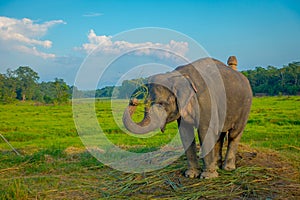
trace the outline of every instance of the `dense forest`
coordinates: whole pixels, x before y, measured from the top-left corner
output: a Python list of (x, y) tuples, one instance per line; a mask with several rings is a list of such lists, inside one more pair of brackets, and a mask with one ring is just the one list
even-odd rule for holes
[(0, 74), (0, 102), (5, 103), (11, 103), (17, 100), (25, 101), (27, 100), (31, 100), (43, 103), (52, 104), (57, 104), (64, 103), (68, 102), (71, 96), (71, 92), (72, 88), (68, 86), (64, 80), (56, 78), (54, 81), (38, 83), (39, 78), (38, 73), (34, 71), (28, 66), (22, 66), (15, 70), (8, 69), (6, 74)]
[(276, 68), (272, 66), (268, 66), (267, 68), (257, 67), (253, 70), (242, 71), (243, 74), (249, 79), (254, 95), (258, 96), (259, 95), (268, 95), (272, 96), (279, 95), (300, 95), (300, 62), (293, 62), (281, 68)]
[[(39, 82), (39, 74), (27, 66), (22, 66), (14, 70), (7, 69), (6, 74), (0, 74), (0, 103), (11, 103), (18, 100), (22, 101), (31, 100), (38, 102), (49, 104), (59, 104), (68, 102), (72, 95), (73, 90), (76, 90), (77, 96), (84, 98), (93, 97), (102, 98), (106, 97), (123, 98), (128, 98), (133, 94), (130, 94), (133, 90), (147, 81), (147, 79), (129, 80), (123, 81), (122, 86), (109, 86), (93, 91), (78, 91), (75, 87), (67, 85), (63, 79), (55, 78), (54, 81), (46, 82)], [(268, 68), (258, 67), (252, 70), (241, 71), (249, 79), (253, 92), (253, 94), (257, 96), (268, 95), (272, 96), (277, 95), (300, 95), (300, 62), (293, 62), (281, 68), (270, 66), (266, 67)]]

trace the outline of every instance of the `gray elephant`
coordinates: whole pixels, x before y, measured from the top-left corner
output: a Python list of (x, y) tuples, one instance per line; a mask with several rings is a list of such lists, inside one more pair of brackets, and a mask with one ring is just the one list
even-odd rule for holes
[[(221, 62), (212, 58), (202, 58), (190, 64), (178, 67), (173, 71), (168, 73), (155, 75), (149, 78), (147, 86), (149, 93), (146, 102), (144, 118), (141, 122), (137, 123), (132, 120), (132, 116), (138, 103), (136, 99), (131, 100), (123, 115), (123, 122), (125, 127), (131, 132), (138, 134), (144, 134), (159, 128), (164, 131), (167, 123), (177, 120), (181, 139), (184, 147), (188, 163), (188, 168), (185, 172), (186, 177), (194, 178), (200, 176), (202, 178), (211, 178), (219, 176), (216, 169), (221, 168), (230, 171), (235, 169), (236, 153), (241, 136), (247, 122), (252, 100), (252, 92), (249, 82), (245, 76)], [(194, 128), (196, 128), (200, 140), (201, 148), (201, 157), (203, 161), (203, 168), (201, 173), (197, 156)], [(222, 150), (224, 139), (227, 134), (228, 144), (226, 155), (224, 161), (222, 161)]]

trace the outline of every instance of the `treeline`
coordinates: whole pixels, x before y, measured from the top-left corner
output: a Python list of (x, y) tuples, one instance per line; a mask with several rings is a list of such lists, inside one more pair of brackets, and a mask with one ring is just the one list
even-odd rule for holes
[(268, 66), (267, 68), (257, 67), (253, 70), (249, 70), (241, 72), (249, 79), (254, 95), (258, 96), (259, 95), (267, 95), (271, 96), (278, 95), (300, 95), (300, 62), (293, 62), (281, 68), (277, 68), (272, 66)]
[(55, 78), (54, 81), (38, 83), (39, 77), (37, 72), (33, 71), (30, 67), (26, 66), (22, 66), (15, 70), (7, 70), (6, 74), (0, 74), (0, 102), (5, 103), (11, 103), (17, 100), (25, 101), (27, 100), (31, 100), (49, 104), (55, 104), (64, 103), (68, 102), (71, 95), (72, 88), (67, 85), (63, 79)]
[[(147, 79), (124, 80), (121, 86), (109, 86), (93, 91), (79, 91), (76, 87), (68, 86), (64, 80), (57, 78), (53, 81), (38, 83), (39, 77), (37, 72), (33, 71), (29, 66), (22, 66), (15, 70), (9, 70), (4, 74), (0, 74), (0, 103), (11, 103), (17, 100), (25, 101), (27, 100), (31, 100), (43, 103), (54, 104), (67, 103), (72, 96), (73, 90), (75, 90), (77, 98), (112, 98), (110, 97), (122, 99), (131, 97), (133, 92), (135, 91), (136, 98), (148, 91), (141, 90), (136, 92), (135, 89), (147, 81)], [(249, 79), (252, 89), (254, 95), (267, 95), (271, 96), (278, 95), (300, 95), (300, 62), (293, 62), (281, 68), (270, 66), (266, 67), (268, 68), (258, 67), (252, 70), (241, 71)]]
[[(293, 62), (281, 68), (277, 68), (273, 66), (268, 66), (267, 68), (259, 67), (254, 68), (256, 69), (243, 71), (241, 72), (248, 78), (252, 88), (253, 95), (257, 96), (262, 95), (270, 96), (281, 95), (300, 95), (300, 62)], [(118, 98), (126, 98), (131, 97), (129, 93), (142, 84), (140, 83), (146, 82), (146, 78), (141, 80), (129, 80), (123, 81), (122, 86), (112, 87), (107, 87), (97, 90), (95, 94), (96, 97), (112, 97), (112, 92), (114, 89), (114, 93), (113, 97)]]
[(141, 97), (144, 93), (143, 89), (139, 90), (140, 91), (135, 91), (137, 88), (147, 82), (147, 78), (139, 78), (141, 79), (125, 80), (123, 81), (121, 86), (107, 86), (103, 88), (99, 89), (95, 90), (97, 91), (92, 90), (86, 91), (78, 91), (75, 87), (76, 97), (79, 98), (94, 98), (92, 97), (101, 98), (112, 98), (123, 99), (130, 98), (131, 96), (134, 91), (137, 98), (141, 98)]

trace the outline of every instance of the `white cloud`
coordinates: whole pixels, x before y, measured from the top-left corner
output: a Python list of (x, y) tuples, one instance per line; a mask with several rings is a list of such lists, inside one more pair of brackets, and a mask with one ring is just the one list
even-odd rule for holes
[(113, 41), (111, 36), (107, 36), (103, 35), (97, 36), (94, 30), (90, 30), (88, 37), (89, 42), (84, 44), (80, 47), (75, 49), (79, 50), (83, 50), (87, 53), (91, 53), (92, 51), (96, 51), (100, 53), (107, 54), (117, 54), (124, 53), (132, 51), (136, 55), (154, 55), (160, 58), (171, 58), (178, 57), (175, 55), (185, 56), (188, 51), (189, 47), (188, 46), (188, 42), (181, 42), (170, 40), (168, 44), (148, 42), (140, 43), (132, 43), (125, 41)]
[(34, 55), (35, 56), (41, 57), (45, 59), (51, 58), (55, 58), (56, 57), (55, 54), (45, 53), (37, 50), (36, 47), (28, 48), (30, 47), (19, 45), (21, 46), (15, 46), (15, 49), (19, 51), (20, 52), (21, 52)]
[(17, 19), (0, 16), (0, 39), (2, 43), (6, 44), (9, 50), (16, 50), (25, 53), (30, 54), (44, 58), (52, 58), (56, 55), (39, 51), (37, 47), (48, 48), (52, 48), (52, 41), (48, 40), (44, 40), (38, 39), (44, 36), (48, 32), (49, 28), (57, 24), (65, 24), (65, 22), (61, 20), (54, 20), (45, 22), (40, 24), (30, 19), (26, 18), (21, 19)]

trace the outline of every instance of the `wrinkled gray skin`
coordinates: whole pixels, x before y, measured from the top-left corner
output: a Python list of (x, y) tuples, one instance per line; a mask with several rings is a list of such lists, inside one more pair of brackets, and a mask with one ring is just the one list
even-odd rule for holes
[[(146, 107), (144, 118), (140, 123), (134, 123), (131, 117), (138, 103), (136, 99), (130, 101), (129, 105), (124, 112), (123, 118), (123, 122), (126, 128), (130, 131), (137, 134), (144, 134), (159, 128), (164, 131), (166, 124), (171, 122), (177, 120), (182, 143), (185, 150), (188, 163), (188, 168), (185, 172), (186, 177), (194, 178), (200, 176), (202, 178), (213, 178), (218, 176), (216, 169), (219, 168), (230, 171), (235, 169), (236, 153), (238, 145), (247, 121), (250, 110), (252, 99), (252, 92), (248, 80), (240, 73), (232, 69), (223, 63), (217, 60), (209, 58), (205, 58), (196, 61), (190, 64), (176, 68), (173, 72), (153, 76), (149, 78), (149, 96), (146, 103), (150, 104), (152, 107)], [(211, 94), (203, 77), (198, 73), (199, 69), (210, 67), (212, 64), (216, 66), (222, 77), (226, 94), (223, 103), (226, 107), (226, 113), (224, 116), (224, 123), (222, 127), (217, 128), (218, 132), (212, 136), (215, 145), (211, 148), (207, 147), (210, 151), (204, 155), (203, 160), (204, 167), (201, 174), (197, 154), (194, 131), (196, 127), (199, 136), (202, 150), (206, 148), (203, 142), (208, 131), (212, 114), (211, 110), (212, 106)], [(222, 150), (224, 139), (228, 133), (228, 146), (224, 162), (222, 162)], [(222, 112), (221, 106), (217, 104), (217, 111)], [(221, 112), (217, 115), (222, 116)]]

